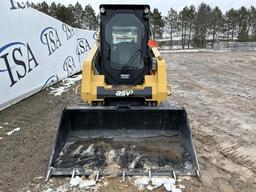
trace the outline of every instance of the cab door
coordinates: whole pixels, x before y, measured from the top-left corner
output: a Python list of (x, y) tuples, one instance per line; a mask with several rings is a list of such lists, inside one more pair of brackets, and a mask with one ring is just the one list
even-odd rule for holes
[(147, 28), (143, 20), (143, 16), (141, 19), (138, 13), (133, 10), (116, 10), (102, 18), (101, 23), (101, 45), (102, 59), (101, 64), (105, 73), (106, 83), (114, 85), (123, 84), (132, 84), (134, 85), (143, 83), (145, 74), (148, 69), (147, 64), (147, 53), (148, 49), (147, 45), (148, 37)]

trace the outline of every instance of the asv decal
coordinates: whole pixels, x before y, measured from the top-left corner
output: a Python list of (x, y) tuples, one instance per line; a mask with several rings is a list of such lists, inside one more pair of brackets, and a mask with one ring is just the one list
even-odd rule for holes
[(60, 39), (58, 34), (57, 30), (51, 27), (46, 27), (48, 28), (43, 29), (40, 36), (40, 41), (41, 39), (42, 44), (47, 45), (48, 50), (49, 54), (50, 55), (58, 49), (61, 45)]
[(114, 95), (124, 97), (126, 96), (130, 96), (133, 95), (134, 91), (132, 90), (124, 90), (122, 91), (116, 91), (116, 94)]
[(10, 81), (10, 88), (14, 85), (19, 81), (24, 78), (39, 65), (33, 52), (29, 44), (28, 43), (18, 42), (13, 42), (1, 47), (0, 48), (0, 72), (5, 72), (8, 74)]

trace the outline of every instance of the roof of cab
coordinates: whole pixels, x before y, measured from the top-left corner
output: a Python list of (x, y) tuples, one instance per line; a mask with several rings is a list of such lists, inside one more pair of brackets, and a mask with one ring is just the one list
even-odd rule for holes
[(101, 4), (99, 7), (99, 8), (104, 7), (106, 9), (140, 9), (149, 8), (150, 10), (150, 6), (147, 4)]

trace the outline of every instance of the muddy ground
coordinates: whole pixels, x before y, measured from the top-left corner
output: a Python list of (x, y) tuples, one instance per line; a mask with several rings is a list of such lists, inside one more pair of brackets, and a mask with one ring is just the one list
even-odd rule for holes
[[(174, 95), (169, 97), (170, 101), (184, 106), (188, 112), (192, 132), (201, 170), (201, 181), (195, 178), (181, 178), (180, 182), (186, 187), (181, 191), (214, 192), (218, 191), (229, 192), (256, 192), (256, 87), (256, 52), (199, 52), (197, 53), (162, 53), (168, 64), (168, 80), (174, 87)], [(63, 107), (67, 105), (75, 105), (81, 102), (80, 98), (74, 93), (79, 81), (66, 92), (59, 96), (50, 95), (50, 89), (41, 92), (11, 107), (0, 112), (0, 148), (0, 191), (41, 191), (46, 185), (57, 186), (69, 182), (69, 178), (54, 178), (47, 184), (43, 183), (43, 179), (35, 177), (46, 175), (48, 163), (51, 152), (59, 118)], [(97, 189), (99, 191), (136, 191), (137, 189), (128, 178), (126, 183), (120, 183), (118, 178), (105, 178)], [(19, 131), (13, 132), (10, 136), (5, 133), (20, 127)], [(66, 191), (64, 189), (58, 188), (59, 191)], [(158, 191), (164, 191), (163, 187)]]

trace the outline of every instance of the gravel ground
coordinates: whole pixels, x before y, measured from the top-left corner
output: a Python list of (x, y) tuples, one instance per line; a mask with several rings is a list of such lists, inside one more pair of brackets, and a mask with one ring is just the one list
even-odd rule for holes
[[(239, 191), (248, 192), (256, 192), (256, 149), (255, 145), (256, 131), (256, 56), (255, 52), (200, 52), (196, 53), (162, 53), (168, 64), (168, 81), (174, 86), (175, 94), (168, 99), (185, 107), (188, 112), (195, 145), (198, 155), (201, 171), (201, 181), (195, 178), (179, 178), (179, 182), (186, 187), (183, 192), (195, 191), (200, 192), (216, 191), (231, 192)], [(47, 171), (48, 161), (50, 156), (58, 122), (63, 107), (69, 105), (75, 105), (82, 101), (75, 93), (75, 87), (79, 84), (79, 80), (60, 96), (53, 96), (50, 89), (41, 92), (11, 107), (0, 112), (0, 191), (50, 191), (50, 187), (60, 191), (67, 191), (71, 190), (64, 184), (69, 182), (69, 178), (54, 178), (44, 184), (43, 179)], [(133, 179), (127, 179), (126, 183), (119, 182), (119, 178), (104, 178), (94, 190), (101, 191), (136, 191), (137, 189), (132, 183)], [(60, 83), (54, 87), (61, 87)], [(161, 187), (158, 191), (165, 191)], [(77, 191), (79, 189), (71, 189)]]

